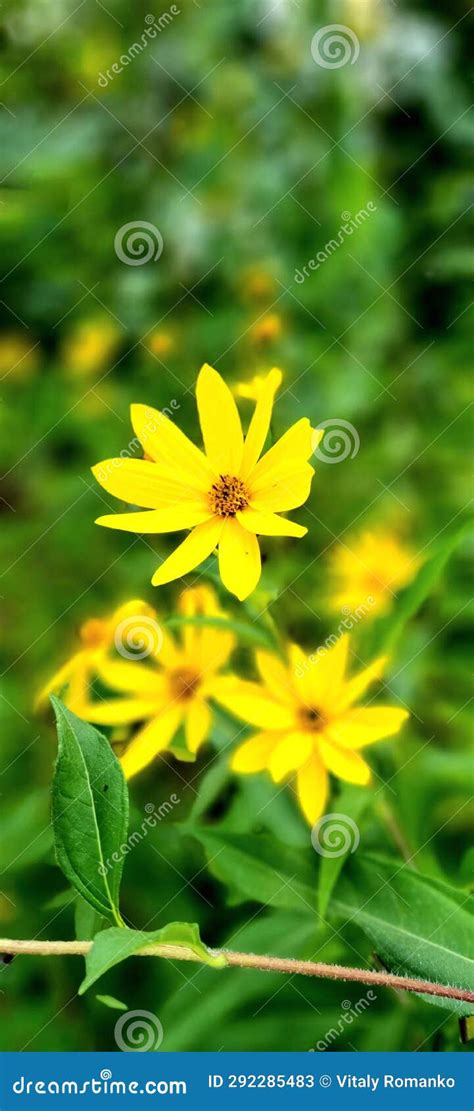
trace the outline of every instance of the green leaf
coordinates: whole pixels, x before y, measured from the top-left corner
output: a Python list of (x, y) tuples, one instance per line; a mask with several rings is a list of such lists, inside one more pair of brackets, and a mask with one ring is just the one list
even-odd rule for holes
[(83, 899), (79, 894), (75, 901), (74, 921), (75, 927), (75, 935), (78, 940), (91, 940), (100, 929), (104, 918), (98, 913), (96, 909)]
[(101, 1003), (107, 1007), (114, 1010), (127, 1011), (129, 1007), (124, 1003), (112, 996), (108, 995), (96, 995), (97, 1001)]
[(374, 625), (371, 652), (375, 655), (391, 652), (408, 621), (414, 616), (431, 592), (451, 555), (466, 534), (469, 524), (464, 522), (462, 526), (453, 530), (438, 544), (434, 548), (431, 553), (421, 566), (415, 578), (403, 592), (395, 604), (393, 611)]
[(128, 823), (128, 791), (121, 767), (108, 742), (96, 729), (76, 716), (57, 699), (51, 698), (56, 714), (59, 746), (52, 793), (52, 817), (57, 861), (68, 880), (83, 898), (102, 915), (121, 923), (118, 905), (119, 890), (123, 865), (123, 854), (119, 849), (126, 839)]
[(252, 624), (238, 620), (201, 615), (193, 617), (177, 616), (171, 618), (163, 623), (169, 628), (175, 628), (186, 625), (208, 626), (233, 632), (239, 637), (252, 643), (275, 650), (275, 642), (268, 629), (256, 623)]
[(316, 911), (316, 882), (317, 868), (315, 852), (309, 847), (307, 851), (287, 846), (269, 834), (244, 834), (220, 831), (219, 829), (187, 825), (186, 831), (202, 843), (209, 859), (209, 870), (215, 877), (239, 892), (247, 899), (283, 909), (292, 909), (301, 912)]
[(226, 966), (225, 956), (214, 954), (201, 942), (198, 925), (185, 923), (169, 923), (161, 929), (151, 932), (112, 927), (96, 935), (92, 948), (86, 958), (86, 975), (79, 989), (81, 995), (108, 970), (145, 947), (154, 944), (160, 944), (172, 947), (183, 947), (194, 952), (201, 962), (216, 968), (222, 968)]
[[(469, 900), (463, 892), (414, 871), (398, 861), (379, 856), (358, 854), (351, 859), (337, 887), (331, 909), (339, 920), (355, 922), (371, 940), (380, 956), (390, 971), (471, 990), (474, 976), (473, 945), (473, 918), (469, 908)], [(427, 1001), (460, 1014), (474, 1013), (472, 1005), (425, 995)]]
[[(348, 846), (346, 851), (334, 856), (330, 851), (325, 856), (322, 852), (318, 888), (318, 907), (320, 915), (325, 916), (332, 892), (344, 865), (348, 858), (357, 846), (353, 837), (347, 837)], [(357, 833), (357, 824), (373, 795), (370, 790), (349, 785), (344, 788), (334, 804), (334, 808), (341, 819), (348, 819), (350, 823), (355, 823)], [(337, 824), (337, 817), (334, 816), (334, 831)], [(324, 827), (322, 827), (322, 843), (324, 843)], [(343, 821), (342, 823), (342, 829), (346, 829)], [(337, 849), (338, 845), (334, 844), (332, 847)]]

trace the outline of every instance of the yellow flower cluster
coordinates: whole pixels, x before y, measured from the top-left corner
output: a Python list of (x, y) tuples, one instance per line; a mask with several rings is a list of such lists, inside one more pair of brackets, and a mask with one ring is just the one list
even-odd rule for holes
[[(230, 763), (236, 772), (247, 774), (268, 770), (276, 783), (296, 774), (297, 795), (304, 815), (312, 825), (324, 810), (328, 789), (328, 772), (351, 783), (369, 783), (371, 770), (358, 752), (362, 747), (397, 733), (408, 715), (405, 711), (387, 705), (363, 708), (354, 705), (371, 683), (380, 678), (386, 660), (379, 659), (349, 679), (346, 674), (349, 650), (349, 636), (342, 636), (334, 644), (308, 657), (297, 645), (288, 644), (285, 659), (264, 650), (256, 653), (260, 682), (244, 680), (233, 673), (222, 675), (237, 641), (231, 625), (210, 587), (200, 586), (183, 591), (177, 607), (183, 623), (179, 640), (158, 622), (156, 613), (145, 602), (133, 601), (121, 607), (108, 619), (93, 619), (81, 627), (82, 648), (56, 673), (40, 694), (40, 703), (52, 691), (62, 692), (67, 705), (83, 718), (98, 725), (137, 727), (121, 759), (126, 778), (131, 778), (172, 745), (181, 727), (184, 731), (184, 743), (189, 754), (195, 754), (211, 732), (213, 701), (258, 731), (235, 750)], [(92, 688), (95, 680), (114, 694), (98, 697)]]
[[(368, 784), (372, 772), (359, 750), (399, 732), (408, 712), (389, 705), (357, 706), (359, 699), (382, 674), (387, 660), (379, 658), (352, 675), (349, 664), (350, 640), (345, 633), (308, 656), (292, 642), (278, 652), (256, 651), (259, 680), (247, 680), (227, 668), (236, 643), (236, 625), (221, 608), (213, 588), (199, 584), (180, 593), (174, 624), (179, 625), (176, 637), (145, 601), (133, 600), (115, 610), (110, 617), (89, 619), (79, 630), (80, 646), (40, 692), (40, 704), (54, 691), (62, 694), (71, 709), (93, 724), (124, 728), (128, 744), (121, 759), (127, 779), (137, 774), (167, 748), (182, 760), (192, 758), (211, 733), (214, 703), (254, 730), (233, 752), (230, 766), (240, 774), (268, 771), (276, 784), (294, 776), (299, 803), (308, 823), (315, 823), (325, 808), (328, 792), (328, 773), (353, 784)], [(258, 536), (303, 537), (308, 530), (280, 515), (302, 505), (308, 498), (314, 471), (308, 461), (322, 436), (303, 416), (273, 444), (267, 444), (275, 395), (283, 379), (279, 368), (234, 387), (235, 393), (256, 403), (245, 437), (233, 393), (216, 370), (205, 363), (197, 377), (196, 396), (204, 450), (197, 446), (163, 413), (142, 404), (132, 405), (131, 420), (143, 458), (118, 457), (106, 460), (92, 468), (97, 481), (110, 494), (139, 507), (138, 511), (100, 517), (98, 525), (137, 533), (166, 533), (189, 529), (188, 537), (161, 563), (151, 582), (159, 586), (186, 575), (216, 550), (220, 577), (226, 589), (243, 601), (256, 588), (261, 572)], [(357, 610), (360, 600), (371, 598), (381, 611), (388, 606), (392, 591), (406, 584), (418, 564), (414, 557), (389, 534), (364, 534), (352, 550), (342, 546), (332, 555), (334, 605)]]

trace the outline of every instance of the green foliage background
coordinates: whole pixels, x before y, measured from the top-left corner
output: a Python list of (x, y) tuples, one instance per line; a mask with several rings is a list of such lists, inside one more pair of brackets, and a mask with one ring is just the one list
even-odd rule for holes
[[(277, 363), (286, 373), (274, 420), (276, 434), (304, 414), (315, 424), (335, 417), (352, 422), (360, 437), (360, 452), (336, 466), (320, 463), (309, 503), (297, 516), (310, 529), (305, 540), (264, 542), (266, 561), (261, 590), (247, 604), (250, 619), (267, 607), (279, 629), (313, 650), (335, 627), (327, 606), (329, 549), (365, 525), (383, 524), (403, 534), (423, 556), (442, 547), (465, 518), (468, 499), (468, 269), (465, 218), (468, 201), (465, 6), (457, 0), (444, 15), (430, 4), (292, 4), (182, 0), (173, 22), (104, 89), (97, 79), (141, 36), (150, 7), (144, 4), (20, 0), (2, 5), (1, 112), (3, 272), (0, 306), (4, 336), (18, 335), (33, 353), (1, 372), (2, 635), (0, 853), (0, 935), (18, 937), (74, 937), (74, 900), (53, 860), (48, 796), (57, 743), (51, 721), (33, 715), (34, 692), (71, 649), (80, 621), (137, 595), (173, 615), (179, 584), (154, 592), (148, 580), (171, 542), (95, 529), (93, 520), (110, 502), (92, 480), (89, 465), (126, 448), (131, 436), (127, 408), (133, 400), (176, 409), (175, 419), (194, 438), (197, 433), (193, 386), (201, 362), (210, 361), (233, 383)], [(282, 793), (264, 777), (234, 780), (226, 767), (236, 727), (222, 715), (195, 765), (164, 758), (132, 784), (130, 829), (139, 827), (147, 802), (158, 807), (175, 792), (181, 802), (124, 862), (123, 913), (136, 928), (156, 929), (170, 920), (198, 921), (207, 944), (359, 964), (369, 961), (374, 946), (355, 923), (337, 930), (292, 894), (287, 862), (273, 861), (289, 883), (290, 897), (261, 899), (248, 864), (230, 875), (222, 835), (272, 836), (273, 850), (306, 858), (309, 837), (289, 790)], [(399, 627), (388, 690), (414, 713), (401, 738), (370, 753), (378, 778), (374, 797), (360, 821), (364, 851), (398, 857), (386, 813), (389, 806), (419, 870), (467, 893), (470, 778), (468, 655), (469, 551), (465, 537), (414, 617)], [(135, 960), (111, 971), (99, 989), (159, 1016), (165, 1031), (163, 1049), (312, 1049), (341, 1015), (342, 1001), (365, 994), (341, 985)], [(114, 1015), (91, 993), (78, 999), (78, 961), (23, 959), (1, 969), (1, 1049), (114, 1049)], [(337, 1049), (445, 1049), (459, 1047), (457, 1018), (421, 1000), (380, 990), (375, 1003), (332, 1044)], [(93, 319), (117, 329), (115, 353), (87, 376), (72, 373), (68, 350), (74, 328)], [(361, 51), (355, 64), (327, 70), (314, 63), (309, 45), (317, 27), (338, 21), (355, 28)], [(132, 219), (152, 221), (163, 235), (164, 251), (157, 263), (126, 267), (114, 253), (114, 234)], [(293, 277), (341, 227), (341, 212), (356, 214), (370, 200), (377, 206), (371, 218), (301, 285)], [(251, 327), (270, 311), (281, 315), (282, 333), (267, 344), (256, 343)], [(171, 335), (174, 349), (158, 358), (142, 339), (156, 329)], [(268, 292), (256, 296), (248, 274), (256, 266), (272, 278)], [(191, 822), (213, 831), (215, 850), (191, 832)], [(366, 656), (369, 630), (361, 628), (357, 651)], [(251, 655), (243, 648), (239, 663), (251, 672)]]

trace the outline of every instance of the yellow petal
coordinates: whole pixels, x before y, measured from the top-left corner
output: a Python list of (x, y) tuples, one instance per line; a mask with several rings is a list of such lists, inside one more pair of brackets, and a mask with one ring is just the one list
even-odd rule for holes
[(252, 533), (273, 536), (290, 536), (299, 538), (305, 535), (308, 530), (304, 527), (270, 512), (262, 512), (250, 506), (244, 510), (237, 512), (236, 516), (241, 525)]
[(314, 470), (307, 462), (302, 465), (291, 462), (291, 469), (282, 465), (268, 476), (260, 480), (258, 485), (254, 484), (253, 479), (249, 480), (250, 493), (252, 505), (263, 512), (276, 511), (287, 511), (300, 506), (307, 500), (310, 492)]
[(295, 704), (295, 692), (292, 678), (284, 664), (272, 653), (261, 650), (256, 650), (256, 661), (261, 676), (271, 695), (279, 701), (287, 702), (293, 705)]
[(98, 674), (105, 684), (115, 691), (131, 694), (150, 696), (157, 699), (165, 694), (165, 677), (158, 672), (156, 668), (149, 667), (138, 661), (118, 661), (105, 659), (98, 667)]
[(81, 651), (72, 656), (68, 661), (59, 668), (42, 688), (36, 698), (35, 703), (35, 708), (39, 708), (47, 699), (51, 693), (57, 693), (70, 682), (71, 678), (75, 671), (87, 668), (86, 662), (88, 653)]
[(235, 772), (242, 774), (249, 774), (261, 771), (268, 767), (268, 761), (271, 753), (275, 745), (275, 733), (267, 733), (263, 732), (257, 734), (246, 741), (237, 748), (232, 756), (231, 767)]
[(214, 549), (218, 543), (222, 530), (222, 521), (218, 518), (211, 518), (210, 520), (196, 526), (190, 534), (166, 560), (162, 563), (153, 576), (152, 585), (162, 585), (183, 576), (203, 562)]
[[(221, 668), (227, 660), (235, 644), (235, 637), (232, 632), (211, 626), (183, 625), (182, 634), (184, 653), (188, 666), (197, 668), (201, 674), (211, 679), (213, 672)], [(221, 618), (226, 617), (218, 603), (213, 590), (209, 586), (200, 585), (183, 591), (179, 599), (178, 608), (181, 614), (188, 617), (198, 617)]]
[(102, 526), (140, 534), (145, 533), (167, 533), (191, 528), (202, 523), (211, 517), (211, 511), (206, 505), (195, 503), (180, 503), (175, 506), (162, 509), (132, 513), (106, 515), (98, 518), (95, 523)]
[(312, 827), (323, 812), (327, 797), (328, 783), (327, 772), (319, 757), (313, 754), (307, 763), (298, 770), (297, 777), (297, 791), (301, 807), (308, 822)]
[(348, 634), (343, 634), (332, 643), (318, 649), (311, 658), (311, 662), (308, 674), (308, 680), (312, 697), (316, 705), (332, 709), (342, 689), (348, 654), (350, 640)]
[(334, 744), (322, 737), (319, 743), (321, 757), (328, 770), (333, 774), (341, 779), (354, 784), (365, 785), (369, 783), (371, 778), (371, 770), (363, 758), (356, 752), (345, 749), (338, 745)]
[(133, 428), (147, 454), (169, 471), (170, 475), (194, 489), (204, 491), (208, 490), (213, 480), (213, 472), (203, 452), (199, 450), (174, 422), (163, 413), (146, 405), (134, 404), (131, 408), (131, 417)]
[(307, 762), (313, 750), (313, 742), (311, 737), (302, 732), (294, 732), (284, 736), (275, 747), (270, 757), (268, 766), (274, 782), (280, 782), (291, 772), (297, 769)]
[(155, 715), (159, 706), (158, 698), (137, 698), (123, 699), (119, 698), (111, 700), (104, 699), (87, 705), (84, 715), (88, 721), (94, 724), (111, 725), (124, 725), (143, 720)]
[(269, 430), (275, 393), (281, 384), (282, 374), (278, 368), (273, 368), (262, 383), (256, 406), (251, 420), (245, 441), (240, 476), (245, 479), (257, 462), (264, 445)]
[(225, 676), (220, 678), (216, 678), (213, 685), (213, 697), (231, 713), (245, 721), (260, 728), (282, 730), (295, 728), (295, 716), (289, 707), (280, 703), (268, 693), (264, 687), (257, 683), (238, 679), (232, 676)]
[(408, 719), (409, 715), (407, 711), (398, 708), (387, 706), (378, 706), (371, 708), (356, 708), (348, 711), (331, 723), (330, 732), (331, 738), (337, 743), (351, 749), (357, 749), (398, 733), (404, 722)]
[(195, 697), (191, 702), (185, 716), (184, 723), (187, 746), (191, 753), (196, 753), (201, 745), (206, 739), (209, 733), (212, 718), (210, 710), (207, 704), (204, 700)]
[(302, 418), (285, 432), (261, 459), (251, 471), (250, 478), (252, 489), (259, 489), (264, 483), (271, 482), (274, 474), (280, 477), (291, 469), (295, 470), (303, 464), (312, 454), (312, 430), (308, 418)]
[(340, 696), (337, 701), (338, 711), (345, 709), (357, 700), (368, 688), (374, 681), (381, 678), (387, 663), (388, 657), (380, 657), (374, 661), (371, 665), (364, 669), (343, 685), (340, 692)]
[(92, 473), (101, 486), (109, 493), (128, 503), (150, 509), (157, 509), (174, 505), (181, 501), (189, 501), (190, 487), (163, 475), (156, 463), (141, 459), (116, 458), (103, 461), (92, 468)]
[(242, 460), (243, 446), (243, 437), (240, 419), (235, 401), (229, 388), (219, 373), (207, 364), (204, 364), (199, 374), (196, 387), (196, 396), (200, 421), (206, 453), (211, 464), (218, 474), (227, 473), (235, 476), (238, 475)]
[(219, 544), (219, 570), (222, 581), (226, 588), (241, 601), (248, 597), (257, 586), (261, 573), (261, 562), (259, 545), (256, 537), (241, 526), (238, 521), (232, 518), (227, 518), (224, 522)]
[(181, 723), (183, 712), (181, 706), (171, 706), (164, 710), (139, 732), (129, 745), (121, 760), (122, 768), (127, 779), (131, 778), (139, 772), (154, 759), (157, 754), (167, 748)]

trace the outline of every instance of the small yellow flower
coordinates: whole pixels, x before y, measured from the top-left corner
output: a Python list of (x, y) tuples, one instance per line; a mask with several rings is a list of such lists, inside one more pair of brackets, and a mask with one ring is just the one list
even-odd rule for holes
[(81, 376), (95, 373), (104, 368), (116, 349), (119, 339), (119, 331), (114, 322), (106, 318), (102, 318), (83, 321), (76, 325), (64, 342), (61, 356), (65, 369), (74, 375)]
[[(239, 398), (256, 402), (265, 391), (266, 387), (267, 376), (258, 374), (249, 380), (236, 383), (233, 389), (234, 395)], [(271, 372), (274, 376), (275, 383), (277, 381), (276, 390), (281, 384), (283, 376), (280, 368), (274, 368)]]
[(282, 332), (282, 320), (278, 313), (269, 313), (255, 323), (250, 330), (251, 339), (258, 344), (267, 344), (279, 338)]
[(160, 329), (151, 333), (143, 342), (150, 352), (158, 357), (165, 357), (174, 351), (176, 344), (175, 339), (171, 332)]
[(143, 633), (140, 618), (153, 622), (156, 615), (154, 610), (146, 603), (140, 600), (133, 600), (117, 608), (109, 618), (92, 618), (83, 623), (79, 630), (80, 648), (71, 658), (56, 671), (40, 692), (36, 701), (36, 706), (41, 706), (52, 693), (62, 693), (65, 704), (74, 712), (81, 716), (85, 716), (83, 712), (90, 694), (90, 685), (98, 675), (100, 666), (114, 642), (117, 633), (122, 644), (124, 636), (128, 646), (133, 646), (135, 638), (138, 650)]
[(10, 376), (16, 379), (22, 379), (27, 377), (38, 367), (38, 346), (31, 337), (25, 336), (19, 332), (7, 332), (0, 337), (0, 378)]
[[(100, 677), (111, 689), (125, 696), (86, 705), (84, 715), (88, 721), (101, 725), (118, 725), (146, 722), (132, 739), (121, 760), (126, 777), (131, 778), (145, 767), (162, 751), (169, 748), (179, 728), (183, 723), (187, 749), (194, 754), (208, 735), (212, 720), (208, 700), (212, 695), (218, 672), (226, 663), (235, 643), (234, 635), (229, 630), (191, 623), (185, 625), (180, 643), (162, 628), (157, 652), (150, 655), (148, 662), (103, 660), (99, 668)], [(225, 617), (211, 588), (202, 586), (183, 591), (179, 603), (179, 612), (186, 618), (205, 616), (213, 619)]]
[(218, 547), (220, 577), (226, 588), (242, 601), (255, 589), (261, 574), (260, 552), (257, 535), (303, 537), (308, 530), (278, 514), (304, 504), (308, 496), (314, 470), (307, 461), (316, 445), (315, 435), (307, 418), (301, 418), (260, 458), (268, 434), (275, 391), (280, 381), (279, 372), (270, 372), (255, 408), (245, 440), (236, 404), (226, 383), (214, 369), (205, 363), (199, 374), (196, 389), (197, 402), (205, 449), (205, 455), (162, 413), (143, 405), (131, 405), (132, 426), (148, 458), (142, 459), (115, 458), (98, 464), (91, 469), (98, 482), (111, 494), (133, 504), (145, 507), (146, 512), (101, 516), (96, 523), (106, 527), (139, 533), (164, 533), (191, 529), (190, 534), (156, 571), (152, 579), (153, 585), (162, 585), (183, 576), (199, 565)]
[(240, 283), (243, 293), (249, 298), (253, 300), (263, 300), (269, 298), (274, 294), (277, 287), (275, 280), (271, 273), (261, 267), (252, 266), (248, 268), (241, 274)]
[(366, 708), (353, 707), (355, 703), (373, 681), (381, 676), (386, 660), (382, 657), (350, 679), (346, 677), (349, 638), (346, 633), (327, 649), (323, 648), (309, 657), (296, 645), (289, 646), (287, 666), (266, 651), (256, 652), (261, 683), (225, 676), (219, 680), (214, 691), (215, 699), (233, 714), (261, 730), (237, 748), (232, 759), (233, 771), (246, 774), (268, 770), (277, 784), (295, 771), (297, 792), (302, 811), (312, 826), (324, 811), (328, 790), (328, 772), (351, 783), (368, 784), (371, 775), (370, 768), (358, 752), (362, 747), (397, 733), (409, 715), (405, 710), (383, 705)]
[(421, 560), (395, 536), (385, 531), (365, 532), (353, 543), (337, 547), (331, 557), (331, 570), (334, 586), (332, 605), (335, 610), (355, 611), (362, 605), (370, 605), (369, 615), (377, 616), (387, 611), (390, 607), (394, 593), (409, 583), (421, 564)]

